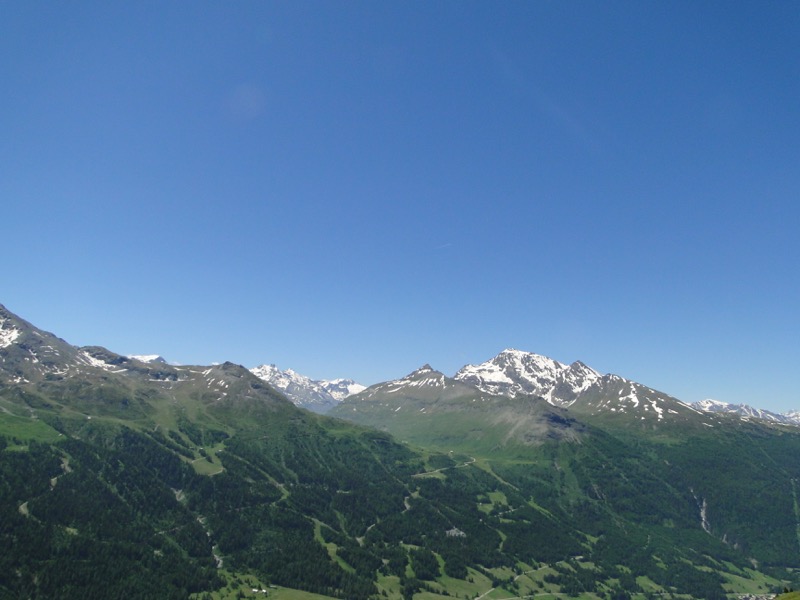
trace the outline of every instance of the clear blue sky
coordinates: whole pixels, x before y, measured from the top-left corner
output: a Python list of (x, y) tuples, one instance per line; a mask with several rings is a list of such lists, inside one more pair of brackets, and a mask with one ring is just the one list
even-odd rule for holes
[(368, 384), (401, 376), (426, 362), (449, 374), (511, 346), (621, 374), (691, 402), (708, 397), (776, 410), (800, 409), (800, 42), (800, 6), (795, 2), (99, 2), (16, 2), (0, 3), (0, 304), (77, 345), (99, 344), (121, 353), (159, 353), (179, 363), (273, 363), (316, 378), (351, 377)]

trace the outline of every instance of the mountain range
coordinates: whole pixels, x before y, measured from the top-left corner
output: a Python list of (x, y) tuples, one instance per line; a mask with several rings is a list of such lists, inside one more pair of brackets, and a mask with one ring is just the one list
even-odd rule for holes
[[(0, 598), (111, 597), (198, 599), (252, 597), (267, 589), (274, 598), (429, 599), (456, 597), (508, 598), (547, 594), (591, 599), (669, 597), (714, 599), (800, 585), (800, 428), (787, 421), (711, 410), (719, 405), (694, 406), (617, 375), (602, 375), (579, 362), (569, 365), (511, 349), (480, 365), (467, 365), (451, 378), (427, 365), (404, 377), (360, 389), (350, 381), (320, 382), (270, 366), (250, 370), (229, 362), (212, 366), (170, 365), (151, 356), (128, 357), (99, 346), (76, 347), (0, 307), (0, 570)], [(325, 416), (297, 407), (309, 388), (331, 409)]]
[[(594, 404), (597, 409), (624, 410), (625, 404), (636, 409), (641, 401), (642, 410), (651, 410), (662, 417), (666, 414), (657, 407), (664, 401), (672, 403), (670, 410), (683, 410), (674, 404), (675, 399), (645, 386), (612, 374), (602, 375), (579, 361), (566, 365), (540, 355), (511, 349), (507, 349), (488, 361), (477, 365), (467, 365), (457, 372), (453, 378), (470, 383), (488, 393), (496, 393), (514, 397), (520, 394), (531, 394), (540, 396), (555, 406), (568, 407), (584, 403)], [(735, 405), (713, 400), (704, 400), (692, 403), (679, 402), (684, 406), (705, 412), (724, 413), (750, 418), (782, 423), (800, 425), (800, 411), (792, 411), (782, 414), (754, 408), (744, 404)]]
[(756, 419), (771, 422), (788, 424), (800, 426), (800, 411), (796, 410), (783, 413), (777, 413), (761, 409), (755, 408), (746, 404), (732, 404), (710, 399), (706, 399), (692, 404), (697, 409), (707, 412), (724, 413), (738, 416), (744, 419)]
[(313, 380), (290, 369), (280, 370), (274, 364), (270, 365), (265, 364), (251, 369), (252, 373), (286, 395), (296, 406), (320, 413), (326, 413), (340, 402), (350, 395), (362, 391), (366, 387), (350, 379), (320, 380)]
[[(506, 349), (493, 358), (481, 364), (464, 366), (453, 376), (454, 380), (470, 385), (487, 394), (513, 398), (524, 395), (537, 396), (558, 407), (610, 412), (638, 410), (655, 415), (657, 419), (692, 409), (704, 412), (722, 413), (788, 424), (800, 425), (800, 410), (781, 414), (742, 405), (733, 405), (718, 401), (708, 400), (692, 403), (685, 403), (641, 384), (612, 374), (603, 375), (579, 361), (567, 365), (541, 355), (513, 349)], [(281, 391), (298, 406), (320, 413), (328, 413), (346, 398), (361, 392), (366, 388), (350, 379), (313, 380), (290, 369), (282, 371), (271, 365), (262, 365), (251, 370), (254, 374)]]

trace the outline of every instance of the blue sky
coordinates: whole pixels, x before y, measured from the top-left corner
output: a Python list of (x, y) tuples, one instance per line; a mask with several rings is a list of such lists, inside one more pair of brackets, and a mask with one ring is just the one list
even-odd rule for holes
[(511, 346), (628, 377), (692, 402), (706, 397), (778, 410), (799, 409), (800, 259), (800, 8), (793, 2), (158, 2), (15, 2), (0, 7), (0, 185), (3, 270), (0, 299), (13, 312), (77, 345), (99, 344), (121, 353), (159, 353), (178, 363), (273, 363), (317, 378), (352, 377), (367, 384), (401, 376), (426, 362), (449, 374)]

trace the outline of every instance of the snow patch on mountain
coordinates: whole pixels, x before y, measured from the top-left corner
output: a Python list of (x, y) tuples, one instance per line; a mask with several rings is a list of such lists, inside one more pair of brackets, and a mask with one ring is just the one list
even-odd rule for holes
[(111, 362), (107, 362), (91, 354), (87, 350), (81, 349), (76, 356), (78, 361), (92, 367), (100, 368), (106, 371), (116, 373), (122, 373), (128, 370), (124, 368), (121, 368), (119, 364), (115, 364)]
[(443, 374), (434, 370), (431, 366), (427, 364), (402, 378), (397, 380), (393, 380), (377, 386), (381, 392), (389, 394), (405, 390), (410, 387), (424, 387), (433, 386), (444, 387), (446, 378)]
[(0, 325), (0, 348), (4, 348), (8, 347), (18, 339), (21, 334), (21, 331), (13, 326), (12, 322), (8, 319), (3, 319)]
[(90, 366), (101, 368), (107, 370), (111, 370), (112, 366), (105, 362), (94, 357), (85, 351), (81, 351), (78, 355), (78, 359)]
[(141, 362), (148, 363), (152, 363), (167, 364), (167, 361), (162, 356), (155, 354), (151, 354), (149, 355), (128, 355), (127, 358), (137, 360)]
[(633, 407), (638, 407), (640, 402), (635, 387), (632, 382), (627, 382), (629, 389), (628, 393), (624, 396), (620, 397), (620, 401), (627, 402), (633, 405)]
[(427, 364), (399, 381), (398, 383), (405, 386), (416, 387), (444, 387), (446, 383), (446, 378), (444, 374), (434, 370), (431, 366)]
[(662, 421), (670, 415), (684, 415), (690, 412), (701, 413), (689, 405), (673, 397), (638, 383), (613, 374), (609, 374), (601, 377), (592, 384), (575, 404), (585, 410), (589, 410), (595, 414), (607, 411), (613, 413), (634, 415), (643, 420), (652, 419)]

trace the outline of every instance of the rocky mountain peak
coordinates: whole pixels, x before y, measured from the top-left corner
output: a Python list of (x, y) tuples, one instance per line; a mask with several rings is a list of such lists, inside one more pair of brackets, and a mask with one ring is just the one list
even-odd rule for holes
[(411, 373), (408, 377), (430, 373), (436, 372), (431, 365), (426, 363), (421, 367)]
[(297, 406), (319, 413), (326, 413), (349, 395), (362, 391), (365, 387), (350, 379), (339, 379), (332, 381), (314, 380), (291, 369), (282, 370), (273, 364), (264, 364), (251, 369), (252, 373), (282, 393)]
[(506, 349), (490, 360), (477, 365), (467, 365), (456, 373), (455, 379), (471, 384), (488, 393), (513, 397), (520, 395), (534, 395), (543, 397), (555, 405), (567, 405), (575, 399), (578, 393), (585, 390), (600, 377), (600, 374), (578, 361), (569, 366), (542, 355), (513, 349)]

